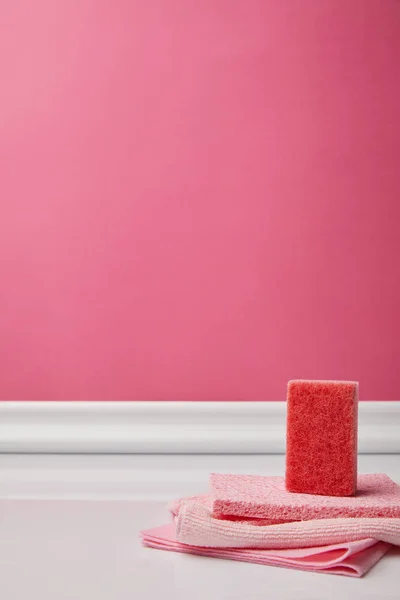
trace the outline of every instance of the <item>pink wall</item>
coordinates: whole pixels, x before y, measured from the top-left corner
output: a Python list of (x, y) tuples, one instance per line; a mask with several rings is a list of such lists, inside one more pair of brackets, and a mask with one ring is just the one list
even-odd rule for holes
[(301, 377), (360, 379), (362, 399), (399, 399), (400, 306), (400, 164), (399, 112), (400, 108), (400, 1), (385, 0), (5, 0), (0, 8), (0, 276), (0, 399), (113, 399), (268, 400), (284, 398), (286, 379)]

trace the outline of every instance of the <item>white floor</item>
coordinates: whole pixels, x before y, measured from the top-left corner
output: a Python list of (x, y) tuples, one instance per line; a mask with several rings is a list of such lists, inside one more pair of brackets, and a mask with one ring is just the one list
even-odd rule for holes
[[(168, 520), (165, 503), (175, 497), (206, 491), (209, 471), (284, 474), (284, 456), (189, 456), (90, 456), (0, 455), (0, 600), (126, 600), (181, 599), (189, 600), (252, 599), (280, 598), (302, 600), (341, 599), (400, 599), (400, 550), (393, 550), (362, 580), (329, 575), (312, 574), (298, 571), (169, 553), (141, 548), (137, 533), (143, 528), (159, 525)], [(362, 455), (359, 460), (359, 472), (385, 472), (400, 483), (400, 455)]]

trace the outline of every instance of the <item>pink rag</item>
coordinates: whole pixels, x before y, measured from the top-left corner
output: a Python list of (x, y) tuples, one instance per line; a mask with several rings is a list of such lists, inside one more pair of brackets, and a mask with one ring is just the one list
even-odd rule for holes
[(343, 544), (336, 544), (319, 547), (297, 549), (265, 550), (261, 549), (205, 548), (184, 544), (176, 540), (175, 522), (163, 526), (141, 532), (142, 541), (143, 545), (152, 548), (224, 559), (228, 559), (265, 565), (288, 567), (297, 569), (357, 577), (361, 577), (384, 556), (390, 547), (388, 544), (370, 539), (360, 540)]
[(385, 555), (391, 544), (400, 545), (400, 518), (351, 518), (329, 519), (271, 524), (269, 520), (253, 519), (223, 518), (212, 516), (212, 498), (206, 495), (201, 495), (174, 501), (169, 507), (174, 519), (174, 523), (141, 532), (142, 542), (145, 546), (172, 551), (248, 562), (274, 566), (282, 566), (305, 570), (359, 577), (363, 575)]
[(335, 544), (342, 544), (369, 538), (386, 543), (400, 546), (400, 518), (343, 518), (288, 522), (277, 524), (258, 525), (256, 519), (231, 520), (227, 518), (221, 519), (213, 516), (208, 500), (203, 496), (198, 500), (191, 498), (187, 502), (182, 501), (172, 507), (172, 511), (175, 517), (177, 540), (182, 543), (194, 546), (217, 548), (252, 548), (273, 549), (302, 548)]

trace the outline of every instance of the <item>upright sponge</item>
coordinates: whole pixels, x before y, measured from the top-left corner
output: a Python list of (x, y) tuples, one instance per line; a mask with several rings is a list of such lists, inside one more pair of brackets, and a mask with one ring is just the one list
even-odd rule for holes
[(291, 492), (332, 496), (350, 496), (355, 494), (357, 479), (357, 429), (358, 383), (345, 381), (325, 381), (295, 380), (288, 383), (287, 410), (286, 485), (286, 489)]

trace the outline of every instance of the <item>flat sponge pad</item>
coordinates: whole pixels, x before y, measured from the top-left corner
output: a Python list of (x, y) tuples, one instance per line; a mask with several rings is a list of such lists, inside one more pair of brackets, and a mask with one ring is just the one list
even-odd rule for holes
[(210, 481), (214, 514), (266, 519), (293, 521), (319, 519), (357, 517), (400, 517), (400, 487), (385, 474), (373, 474), (359, 475), (357, 485), (357, 492), (355, 496), (345, 497), (323, 496), (288, 492), (285, 488), (285, 481), (283, 477), (269, 476), (211, 474)]
[(286, 489), (292, 492), (334, 496), (349, 496), (355, 494), (357, 479), (357, 427), (358, 383), (346, 381), (293, 380), (288, 383), (287, 410), (286, 482)]

